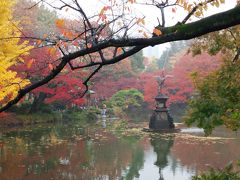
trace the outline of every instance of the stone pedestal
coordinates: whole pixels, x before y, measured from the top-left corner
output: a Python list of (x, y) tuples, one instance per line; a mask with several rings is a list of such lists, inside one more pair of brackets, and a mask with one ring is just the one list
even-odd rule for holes
[(166, 102), (168, 98), (167, 96), (160, 94), (155, 98), (156, 102), (156, 107), (150, 119), (149, 126), (150, 129), (155, 130), (161, 130), (174, 129), (174, 126), (173, 119), (169, 113), (169, 112), (166, 106)]

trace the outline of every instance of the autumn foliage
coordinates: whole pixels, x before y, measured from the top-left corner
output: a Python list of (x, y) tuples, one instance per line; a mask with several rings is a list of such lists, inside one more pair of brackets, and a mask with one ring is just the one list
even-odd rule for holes
[(32, 46), (28, 46), (28, 41), (20, 41), (20, 38), (13, 38), (14, 36), (18, 37), (21, 36), (21, 32), (18, 26), (18, 22), (13, 21), (12, 12), (12, 8), (14, 4), (14, 1), (4, 0), (0, 2), (0, 12), (2, 16), (0, 23), (0, 80), (0, 103), (3, 104), (13, 99), (17, 96), (19, 90), (30, 84), (29, 79), (21, 78), (21, 74), (16, 71), (12, 70), (11, 67), (19, 64), (24, 62), (23, 55), (27, 55)]
[[(160, 3), (152, 1), (150, 5), (160, 9), (162, 17), (159, 21), (159, 25), (150, 30), (146, 27), (147, 19), (144, 15), (140, 15), (135, 7), (139, 5), (136, 0), (129, 0), (121, 3), (115, 0), (110, 0), (98, 8), (93, 16), (89, 15), (80, 1), (73, 1), (73, 5), (60, 0), (58, 5), (41, 1), (37, 2), (28, 0), (18, 1), (14, 8), (12, 1), (3, 0), (1, 11), (5, 18), (2, 18), (1, 36), (3, 57), (0, 63), (2, 63), (0, 91), (0, 100), (7, 103), (1, 105), (1, 112), (20, 101), (24, 102), (23, 98), (26, 94), (30, 93), (26, 100), (36, 104), (45, 103), (61, 102), (65, 104), (78, 105), (84, 103), (83, 96), (91, 90), (96, 92), (95, 98), (109, 98), (120, 90), (124, 89), (135, 88), (143, 93), (145, 101), (152, 105), (154, 104), (154, 96), (158, 93), (155, 77), (164, 74), (173, 77), (167, 79), (164, 91), (170, 98), (169, 103), (176, 102), (185, 102), (191, 95), (193, 87), (189, 76), (194, 76), (194, 71), (201, 72), (204, 65), (195, 58), (195, 62), (191, 62), (192, 58), (188, 56), (183, 57), (186, 61), (180, 59), (172, 71), (155, 68), (154, 63), (150, 63), (151, 68), (143, 65), (143, 57), (136, 57), (130, 63), (131, 57), (147, 46), (152, 46), (166, 42), (191, 38), (187, 32), (183, 37), (181, 33), (192, 17), (202, 18), (205, 12), (209, 6), (217, 7), (225, 2), (222, 0), (185, 1), (181, 0), (173, 1), (167, 1)], [(170, 9), (169, 13), (174, 21), (178, 21), (178, 13), (183, 10), (185, 17), (173, 27), (166, 27), (164, 9)], [(79, 17), (71, 18), (57, 15), (63, 11), (70, 15), (73, 11), (78, 13)], [(206, 59), (207, 72), (213, 68)], [(237, 8), (229, 13), (233, 14), (237, 12)], [(217, 23), (213, 28), (221, 29)], [(29, 53), (30, 57), (20, 57)], [(169, 39), (167, 34), (174, 37)], [(198, 33), (192, 36), (199, 36)], [(118, 62), (115, 66), (112, 65)]]

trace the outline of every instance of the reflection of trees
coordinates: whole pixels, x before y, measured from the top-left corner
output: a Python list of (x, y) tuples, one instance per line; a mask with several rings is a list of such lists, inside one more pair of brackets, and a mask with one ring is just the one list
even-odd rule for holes
[(131, 153), (133, 154), (132, 157), (132, 161), (129, 167), (129, 169), (126, 175), (125, 179), (128, 180), (133, 180), (135, 176), (136, 178), (139, 177), (139, 171), (142, 167), (144, 163), (144, 154), (143, 149), (138, 147), (139, 146), (135, 146), (135, 148), (133, 152)]
[[(121, 178), (128, 180), (132, 179), (139, 176), (139, 171), (143, 165), (144, 161), (144, 154), (143, 149), (139, 143), (140, 138), (126, 136), (122, 137), (118, 140), (111, 134), (109, 134), (109, 141), (102, 142), (97, 145), (95, 144), (93, 148), (94, 164), (94, 170), (90, 176), (87, 177), (94, 177), (97, 179), (105, 179), (102, 177), (108, 177), (109, 180), (113, 180)], [(123, 171), (125, 172), (123, 176)]]
[(93, 148), (93, 154), (94, 162), (93, 166), (94, 170), (90, 173), (92, 174), (87, 174), (86, 177), (94, 177), (97, 179), (105, 179), (102, 177), (108, 177), (109, 180), (113, 180), (116, 179), (121, 176), (122, 170), (128, 165), (131, 160), (131, 153), (132, 149), (131, 149), (129, 144), (125, 143), (123, 143), (115, 139), (112, 139), (105, 142), (102, 142), (98, 144), (95, 144)]
[(118, 139), (108, 132), (98, 132), (99, 137), (107, 138), (104, 140), (92, 140), (93, 134), (88, 133), (88, 136), (78, 136), (82, 133), (79, 127), (54, 126), (46, 128), (44, 127), (41, 128), (10, 133), (3, 137), (3, 139), (6, 143), (0, 149), (0, 168), (3, 168), (0, 174), (0, 180), (4, 177), (10, 177), (10, 179), (16, 179), (16, 177), (27, 179), (35, 179), (41, 176), (41, 179), (48, 179), (52, 178), (57, 179), (67, 179), (71, 178), (86, 179), (102, 179), (107, 178), (110, 180), (117, 179), (122, 176), (122, 172), (129, 167), (128, 171), (126, 175), (130, 179), (138, 176), (138, 170), (142, 167), (144, 154), (139, 144), (139, 139)]
[[(59, 179), (63, 178), (63, 176), (73, 175), (77, 172), (81, 174), (84, 170), (80, 168), (76, 169), (75, 167), (78, 167), (78, 164), (87, 162), (88, 160), (86, 145), (86, 141), (79, 141), (75, 143), (76, 134), (80, 134), (82, 133), (79, 127), (55, 126), (48, 126), (46, 127), (41, 127), (29, 129), (24, 129), (20, 131), (15, 131), (6, 133), (2, 139), (4, 143), (3, 142), (3, 147), (0, 147), (0, 168), (2, 168), (0, 175), (0, 179), (7, 179), (4, 177), (9, 177), (9, 179), (36, 179), (38, 175), (41, 175), (41, 179), (49, 179), (52, 177)], [(71, 160), (71, 165), (65, 167), (64, 163), (61, 163), (61, 160)], [(68, 141), (61, 141), (64, 139), (68, 139)]]
[(231, 161), (236, 162), (234, 161), (239, 159), (240, 146), (240, 142), (238, 139), (234, 140), (235, 139), (215, 140), (204, 140), (194, 139), (183, 137), (176, 137), (175, 142), (172, 149), (173, 155), (178, 159), (179, 159), (182, 165), (187, 167), (190, 169), (194, 168), (197, 172), (209, 170), (209, 167), (220, 168), (226, 167), (224, 166)]
[(156, 160), (155, 165), (159, 167), (160, 179), (165, 179), (162, 177), (161, 170), (169, 164), (168, 159), (167, 159), (170, 152), (170, 150), (173, 145), (174, 141), (174, 137), (166, 137), (168, 138), (160, 137), (152, 137), (150, 141), (152, 146), (153, 146), (154, 151), (157, 155), (157, 162)]

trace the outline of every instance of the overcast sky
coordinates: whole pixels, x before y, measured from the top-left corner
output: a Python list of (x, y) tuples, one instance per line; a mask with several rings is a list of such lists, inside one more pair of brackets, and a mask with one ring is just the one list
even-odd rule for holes
[[(158, 24), (157, 18), (161, 19), (160, 14), (160, 10), (156, 7), (137, 4), (134, 4), (134, 9), (133, 13), (134, 13), (138, 16), (145, 16), (146, 25), (150, 28), (152, 28)], [(102, 7), (108, 5), (109, 5), (109, 0), (78, 0), (80, 4), (89, 16), (99, 13)], [(224, 11), (228, 10), (232, 8), (236, 5), (236, 0), (225, 0), (225, 4), (221, 4), (219, 8), (213, 7), (209, 5), (208, 11), (204, 13), (205, 15), (206, 16), (211, 15), (215, 13)], [(187, 12), (182, 11), (179, 7), (179, 10), (178, 8), (175, 14), (174, 13), (170, 13), (172, 8), (170, 8), (166, 10), (166, 14), (172, 14), (167, 16), (166, 17), (166, 22), (168, 25), (172, 25), (181, 20), (185, 16)], [(137, 3), (146, 2), (146, 0), (136, 0)], [(76, 16), (76, 12), (71, 15)], [(177, 0), (168, 0), (174, 2)], [(59, 0), (53, 0), (52, 1), (56, 2)], [(150, 2), (153, 0), (147, 0)], [(68, 13), (67, 17), (70, 17)], [(68, 0), (66, 1), (70, 1), (72, 0)], [(201, 0), (196, 0), (199, 1)]]
[[(161, 19), (160, 12), (158, 8), (151, 6), (137, 4), (134, 4), (132, 14), (133, 12), (133, 16), (144, 17), (145, 17), (145, 24), (144, 28), (147, 32), (151, 33), (153, 31), (154, 27), (158, 25), (158, 19)], [(99, 13), (102, 7), (109, 5), (110, 0), (78, 0), (79, 3), (85, 11), (86, 13), (89, 17), (95, 14), (95, 15)], [(186, 16), (187, 12), (179, 8), (176, 11), (176, 13), (172, 13), (172, 7), (170, 8), (165, 10), (165, 13), (169, 16), (166, 16), (166, 24), (167, 26), (176, 24), (177, 22), (182, 21), (182, 19)], [(225, 0), (225, 4), (221, 4), (219, 8), (213, 7), (209, 5), (208, 11), (203, 14), (207, 16), (220, 12), (228, 10), (232, 8), (236, 5), (236, 0)], [(162, 50), (168, 45), (164, 44), (154, 48), (155, 49), (149, 48), (144, 50), (144, 54), (148, 56), (155, 55), (159, 56), (160, 53), (161, 55)], [(61, 15), (66, 18), (72, 18), (77, 19), (79, 15), (75, 12), (68, 10), (67, 12), (66, 9), (59, 12), (57, 13)], [(59, 0), (47, 0), (47, 2), (57, 5), (59, 5)], [(137, 3), (146, 2), (146, 0), (136, 0)], [(175, 2), (177, 0), (169, 0), (171, 3), (171, 1)], [(72, 0), (65, 0), (67, 3), (67, 1), (72, 2)], [(151, 3), (152, 0), (147, 1)], [(193, 21), (198, 19), (194, 18), (196, 19), (192, 19)], [(160, 52), (155, 52), (155, 51), (159, 51)], [(192, 1), (194, 0), (190, 0), (188, 1)]]
[[(140, 5), (141, 2), (146, 2), (146, 1), (150, 2), (153, 0), (137, 0), (135, 1), (139, 4), (134, 4), (133, 10), (134, 16), (142, 17), (145, 16), (146, 28), (150, 30), (152, 32), (153, 27), (159, 24), (157, 18), (161, 19), (160, 12), (161, 11), (157, 8), (152, 6)], [(103, 6), (105, 6), (110, 5), (108, 0), (78, 0), (79, 4), (82, 6), (86, 13), (89, 17), (93, 15), (94, 14), (98, 14)], [(187, 12), (180, 9), (181, 8), (177, 9), (176, 13), (172, 13), (171, 10), (173, 8), (168, 8), (170, 9), (166, 9), (166, 14), (169, 16), (166, 16), (166, 21), (167, 25), (173, 25), (177, 22), (180, 21), (186, 16)], [(236, 0), (225, 0), (225, 4), (221, 4), (219, 8), (213, 7), (210, 4), (208, 11), (204, 13), (206, 17), (207, 16), (215, 13), (224, 11), (228, 10), (232, 8), (236, 5)], [(63, 10), (58, 13), (65, 17), (70, 18), (77, 18), (78, 14), (76, 12)], [(60, 0), (44, 0), (52, 4), (59, 5)], [(72, 2), (72, 0), (64, 0), (67, 2)], [(177, 0), (169, 0), (171, 3), (171, 1), (175, 2)], [(188, 1), (192, 1), (194, 0), (190, 0)], [(196, 1), (200, 1), (202, 0), (198, 0)]]

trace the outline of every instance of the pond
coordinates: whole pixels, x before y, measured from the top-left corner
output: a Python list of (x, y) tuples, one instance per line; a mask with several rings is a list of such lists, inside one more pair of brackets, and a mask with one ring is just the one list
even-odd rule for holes
[(76, 123), (68, 124), (61, 124), (30, 127), (16, 130), (2, 130), (0, 137), (0, 180), (7, 180), (27, 179), (32, 180), (42, 179), (91, 180), (119, 180), (123, 179), (130, 180), (134, 179), (145, 180), (157, 180), (161, 179), (170, 180), (188, 180), (194, 175), (209, 169), (209, 167), (219, 168), (223, 167), (230, 161), (235, 161), (240, 159), (240, 142), (238, 139), (238, 135), (221, 129), (215, 132), (214, 136), (206, 138), (201, 130), (193, 129), (186, 129), (179, 133), (171, 134), (144, 133), (137, 129), (133, 129), (129, 132), (110, 128), (100, 128), (96, 125), (84, 128)]

